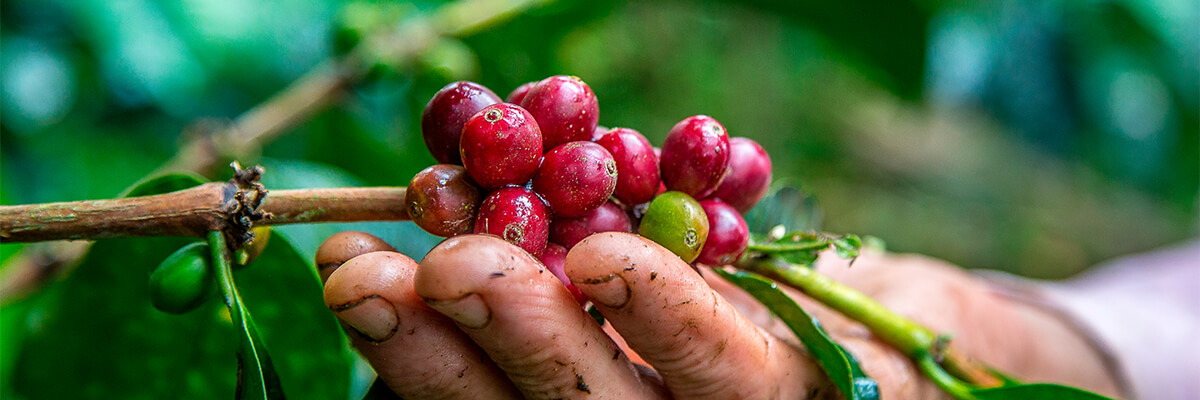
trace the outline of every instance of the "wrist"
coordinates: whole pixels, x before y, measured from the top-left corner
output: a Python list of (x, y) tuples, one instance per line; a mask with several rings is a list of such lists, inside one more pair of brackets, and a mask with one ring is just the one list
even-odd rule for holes
[(988, 273), (985, 278), (993, 292), (1011, 305), (1011, 309), (1020, 323), (1020, 336), (1026, 350), (1022, 352), (1023, 356), (1010, 366), (1000, 366), (1003, 372), (1012, 374), (1019, 379), (1032, 382), (1050, 382), (1079, 387), (1112, 397), (1130, 398), (1129, 386), (1120, 366), (1119, 360), (1097, 335), (1085, 324), (1073, 317), (1071, 313), (1045, 294), (1035, 282), (1008, 275)]

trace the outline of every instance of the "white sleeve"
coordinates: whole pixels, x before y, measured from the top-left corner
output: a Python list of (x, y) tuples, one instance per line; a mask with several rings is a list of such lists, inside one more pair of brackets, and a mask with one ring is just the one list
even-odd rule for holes
[(1119, 373), (1123, 382), (1118, 382), (1132, 398), (1147, 400), (1200, 399), (1200, 240), (1148, 253), (1125, 257), (1094, 267), (1086, 273), (1067, 281), (1057, 282), (1034, 281), (988, 274), (989, 280), (999, 285), (1008, 296), (1050, 308), (1064, 316), (1093, 341), (1111, 363), (1110, 368)]

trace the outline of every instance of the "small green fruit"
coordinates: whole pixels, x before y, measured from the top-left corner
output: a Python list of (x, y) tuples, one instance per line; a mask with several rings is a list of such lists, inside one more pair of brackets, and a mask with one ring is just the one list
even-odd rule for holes
[(197, 242), (181, 248), (164, 260), (151, 274), (149, 280), (150, 297), (154, 306), (161, 311), (173, 314), (183, 314), (200, 306), (215, 288), (214, 270), (210, 258), (209, 246), (203, 242)]
[(253, 227), (251, 231), (254, 235), (254, 239), (251, 242), (235, 252), (234, 259), (237, 261), (235, 266), (244, 266), (251, 263), (255, 259), (263, 252), (271, 236), (271, 228), (268, 226)]
[(691, 263), (698, 257), (707, 239), (709, 228), (709, 223), (704, 211), (697, 201), (688, 195), (677, 191), (669, 191), (659, 195), (651, 201), (639, 227), (639, 233), (661, 245), (679, 256), (686, 262)]

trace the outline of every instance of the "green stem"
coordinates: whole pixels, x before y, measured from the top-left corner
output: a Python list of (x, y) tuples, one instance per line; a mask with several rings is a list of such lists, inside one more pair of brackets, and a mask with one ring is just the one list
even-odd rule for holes
[(932, 381), (940, 388), (957, 399), (964, 400), (974, 400), (975, 396), (972, 393), (969, 385), (959, 380), (946, 371), (928, 354), (916, 360), (918, 366), (931, 381)]
[(211, 249), (213, 265), (217, 272), (220, 282), (223, 299), (229, 311), (232, 323), (239, 331), (240, 342), (238, 373), (237, 398), (283, 399), (282, 389), (268, 355), (260, 340), (251, 318), (244, 306), (238, 292), (232, 275), (231, 260), (231, 252), (227, 245), (225, 234), (217, 229), (207, 232), (207, 241)]
[[(862, 293), (839, 283), (817, 272), (811, 267), (794, 265), (773, 257), (744, 257), (736, 267), (766, 276), (794, 288), (846, 316), (863, 324), (875, 335), (917, 362), (932, 358), (934, 351), (943, 359), (937, 370), (944, 374), (948, 369), (953, 376), (982, 387), (998, 386), (1002, 383), (987, 367), (964, 356), (953, 348), (939, 349), (937, 335), (930, 329), (896, 313)], [(939, 377), (929, 376), (933, 380)]]
[(738, 264), (739, 268), (773, 278), (799, 290), (810, 297), (865, 325), (877, 336), (910, 357), (915, 357), (927, 354), (935, 343), (937, 336), (933, 331), (911, 320), (894, 313), (881, 304), (861, 293), (837, 282), (817, 272), (812, 268), (793, 265), (773, 257), (760, 257), (756, 258), (745, 258)]
[(779, 243), (775, 242), (763, 243), (751, 243), (747, 248), (747, 252), (758, 252), (769, 253), (795, 251), (800, 251), (820, 249), (828, 246), (831, 242), (827, 239), (822, 238), (816, 241), (808, 242), (790, 242)]
[[(213, 266), (218, 276), (218, 280), (221, 286), (221, 291), (224, 303), (229, 307), (233, 307), (237, 296), (236, 289), (232, 276), (230, 260), (230, 255), (224, 235), (220, 230), (212, 230), (207, 233), (206, 237), (212, 254)], [(241, 316), (237, 313), (231, 309), (231, 317), (236, 318)]]

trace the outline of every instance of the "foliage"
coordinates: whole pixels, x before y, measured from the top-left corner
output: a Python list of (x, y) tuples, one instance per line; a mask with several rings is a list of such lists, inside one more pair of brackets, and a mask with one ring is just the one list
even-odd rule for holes
[[(602, 125), (635, 127), (657, 142), (680, 117), (697, 110), (720, 117), (735, 135), (753, 137), (772, 151), (777, 178), (798, 178), (822, 195), (832, 230), (872, 232), (900, 251), (918, 251), (972, 267), (1000, 268), (1035, 276), (1065, 276), (1101, 259), (1194, 235), (1200, 154), (1196, 15), (1173, 15), (1168, 1), (974, 3), (865, 0), (847, 3), (747, 2), (589, 2), (565, 0), (527, 13), (508, 23), (439, 43), (419, 62), (388, 66), (349, 88), (345, 99), (240, 160), (267, 166), (269, 189), (402, 184), (432, 161), (422, 146), (418, 122), (425, 99), (448, 81), (473, 78), (502, 94), (523, 82), (556, 73), (580, 74), (603, 100)], [(333, 34), (345, 32), (347, 10), (372, 10), (371, 1), (195, 2), (13, 1), (0, 2), (0, 111), (0, 204), (19, 204), (110, 197), (177, 153), (181, 141), (238, 116), (335, 54)], [(189, 241), (176, 238), (102, 240), (72, 273), (31, 298), (3, 305), (0, 324), (0, 398), (227, 398), (234, 392), (234, 318), (214, 301), (185, 316), (169, 316), (150, 308), (143, 276), (168, 254)], [(344, 338), (324, 306), (309, 261), (324, 236), (349, 228), (374, 232), (418, 260), (436, 240), (408, 224), (371, 223), (284, 227), (255, 264), (232, 273), (289, 397), (344, 398), (351, 372)], [(196, 176), (154, 177), (130, 195), (171, 190), (200, 182)], [(390, 25), (426, 13), (441, 2), (419, 1), (387, 7)], [(810, 211), (789, 214), (788, 229), (815, 232), (824, 214)], [(851, 256), (857, 237), (830, 238), (841, 255)], [(780, 203), (811, 204), (812, 198), (798, 190), (779, 197)], [(812, 263), (815, 252), (779, 253), (795, 264)], [(781, 206), (763, 219), (777, 221), (753, 230), (766, 233), (790, 207)], [(2, 269), (22, 245), (0, 245)], [(975, 392), (982, 398), (1029, 389), (1015, 388)]]
[(719, 269), (713, 269), (717, 274), (745, 290), (768, 308), (786, 324), (801, 341), (823, 369), (830, 377), (846, 399), (851, 400), (879, 399), (876, 382), (864, 374), (857, 360), (847, 351), (831, 339), (819, 326), (815, 318), (811, 317), (786, 294), (779, 290), (774, 282), (751, 273), (743, 272), (732, 273)]

